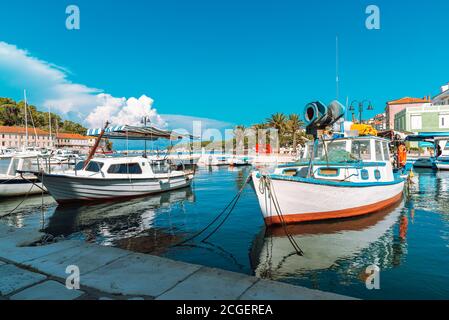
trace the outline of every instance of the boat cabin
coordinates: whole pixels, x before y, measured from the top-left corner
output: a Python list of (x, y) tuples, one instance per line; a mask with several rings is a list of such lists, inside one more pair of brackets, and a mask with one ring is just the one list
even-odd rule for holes
[(142, 157), (121, 157), (115, 158), (109, 157), (111, 158), (93, 158), (83, 170), (84, 161), (78, 162), (75, 168), (75, 173), (80, 176), (94, 176), (100, 173), (103, 177), (114, 178), (122, 178), (131, 176), (135, 178), (142, 177), (148, 177), (149, 175), (160, 174), (165, 174), (170, 172), (170, 166), (167, 161), (155, 161)]
[(359, 137), (348, 137), (322, 141), (307, 146), (303, 155), (299, 163), (292, 165), (280, 166), (275, 170), (275, 174), (284, 175), (295, 177), (331, 180), (343, 182), (359, 182), (363, 183), (382, 182), (394, 181), (393, 169), (390, 159), (390, 154), (389, 141), (385, 139), (372, 136), (361, 136)]

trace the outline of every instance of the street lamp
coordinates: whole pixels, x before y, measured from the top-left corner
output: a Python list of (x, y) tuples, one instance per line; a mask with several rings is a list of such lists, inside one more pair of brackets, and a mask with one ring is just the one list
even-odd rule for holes
[(362, 123), (362, 115), (364, 110), (364, 106), (367, 102), (368, 103), (367, 110), (370, 111), (374, 109), (372, 104), (370, 100), (364, 99), (366, 100), (360, 101), (354, 100), (352, 101), (350, 106), (349, 109), (352, 113), (353, 117), (353, 121), (355, 120), (355, 116), (354, 112), (355, 110), (354, 103), (357, 103), (358, 105), (359, 117), (359, 123)]
[[(147, 127), (147, 123), (151, 124), (151, 120), (149, 116), (143, 116), (141, 120), (141, 122), (144, 126), (145, 129)], [(145, 138), (144, 142), (145, 144), (145, 148), (143, 157), (146, 158), (147, 158), (147, 142), (146, 135), (145, 133)]]

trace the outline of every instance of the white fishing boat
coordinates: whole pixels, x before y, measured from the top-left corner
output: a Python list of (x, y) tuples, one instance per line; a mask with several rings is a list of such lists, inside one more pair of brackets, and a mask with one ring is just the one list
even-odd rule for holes
[(25, 153), (17, 153), (11, 157), (7, 163), (3, 167), (3, 172), (0, 172), (0, 198), (4, 198), (16, 196), (20, 196), (30, 194), (39, 194), (43, 192), (42, 185), (38, 180), (34, 174), (24, 174), (20, 171), (27, 171), (38, 170), (38, 167), (36, 163), (36, 155), (33, 153), (29, 154)]
[(137, 139), (144, 139), (151, 134), (151, 139), (164, 138), (173, 139), (173, 132), (165, 131), (150, 127), (143, 128), (127, 126), (121, 126), (100, 130), (89, 131), (89, 135), (98, 135), (97, 141), (87, 160), (78, 164), (75, 170), (55, 174), (40, 172), (35, 173), (48, 191), (58, 203), (64, 203), (76, 201), (90, 201), (137, 197), (190, 186), (194, 174), (190, 171), (171, 171), (169, 164), (165, 166), (159, 161), (154, 161), (146, 157), (124, 157), (120, 158), (108, 157), (93, 157), (100, 140), (104, 137), (133, 137)]
[[(307, 158), (296, 164), (277, 166), (272, 174), (257, 170), (252, 173), (252, 179), (265, 222), (268, 225), (353, 217), (371, 213), (384, 209), (397, 203), (403, 198), (404, 180), (398, 174), (394, 174), (390, 160), (389, 141), (384, 139), (372, 136), (358, 136), (356, 137), (346, 137), (329, 140), (315, 140), (313, 147)], [(344, 114), (344, 107), (334, 101), (327, 112), (326, 108), (315, 121), (308, 121), (313, 124), (329, 114), (329, 120), (324, 121), (323, 127), (340, 117), (334, 114)], [(305, 119), (314, 117), (314, 106), (307, 106)]]
[(439, 144), (441, 149), (441, 155), (437, 158), (436, 159), (435, 164), (438, 170), (449, 170), (449, 135), (445, 137), (439, 137), (435, 138), (435, 144)]
[[(406, 141), (413, 142), (418, 142), (420, 148), (428, 148), (433, 149), (434, 155), (426, 156), (419, 156), (415, 159), (411, 158), (413, 163), (413, 167), (418, 168), (433, 169), (437, 169), (444, 170), (447, 168), (449, 168), (447, 159), (449, 158), (449, 153), (446, 149), (447, 140), (449, 139), (449, 134), (442, 132), (440, 133), (422, 133), (414, 135), (411, 135), (406, 138)], [(439, 147), (441, 151), (441, 155), (437, 154)]]
[(234, 157), (230, 157), (228, 161), (229, 165), (234, 167), (241, 166), (246, 166), (251, 165), (251, 158), (250, 158), (246, 156), (232, 156)]
[(16, 154), (16, 150), (12, 148), (2, 148), (4, 147), (0, 148), (0, 159), (9, 159)]
[(436, 160), (435, 164), (439, 171), (440, 170), (449, 170), (449, 157), (440, 157)]
[(225, 166), (229, 165), (229, 157), (225, 155), (221, 154), (220, 155), (214, 154), (206, 154), (202, 156), (200, 160), (200, 164), (204, 166), (218, 167), (219, 166)]
[(416, 168), (434, 169), (436, 166), (436, 158), (434, 157), (419, 157), (421, 158), (417, 158), (413, 163), (413, 167)]
[(161, 168), (160, 164), (143, 157), (126, 157), (122, 158), (93, 158), (84, 169), (57, 174), (39, 173), (38, 176), (48, 191), (58, 203), (64, 203), (76, 201), (102, 200), (142, 196), (157, 193), (189, 186), (193, 178), (193, 174), (182, 171), (170, 171), (169, 167)]

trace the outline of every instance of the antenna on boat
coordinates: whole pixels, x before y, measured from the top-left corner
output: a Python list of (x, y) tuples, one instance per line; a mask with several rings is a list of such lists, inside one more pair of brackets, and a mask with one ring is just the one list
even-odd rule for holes
[(338, 34), (336, 37), (336, 99), (338, 102), (339, 96), (339, 43)]

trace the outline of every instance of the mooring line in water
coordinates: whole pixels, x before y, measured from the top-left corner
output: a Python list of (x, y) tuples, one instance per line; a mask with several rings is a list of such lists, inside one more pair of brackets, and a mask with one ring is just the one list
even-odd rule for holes
[(22, 200), (15, 208), (5, 215), (6, 216), (8, 216), (12, 214), (27, 200), (28, 196), (30, 193), (33, 187), (33, 185), (32, 185), (28, 192), (27, 192)]
[[(276, 193), (272, 184), (272, 181), (270, 177), (266, 175), (263, 175), (260, 180), (260, 184), (259, 188), (261, 187), (260, 191), (267, 189), (268, 194), (264, 192), (266, 198), (267, 196), (271, 199), (277, 214), (281, 222), (281, 225), (289, 241), (295, 250), (297, 255), (303, 256), (304, 253), (294, 238), (289, 232), (283, 215), (280, 206)], [(271, 200), (270, 202), (270, 209), (271, 207)], [(270, 216), (271, 214), (273, 212), (270, 212)]]
[(203, 243), (212, 236), (224, 223), (228, 218), (234, 209), (236, 205), (242, 194), (245, 187), (250, 180), (252, 174), (250, 173), (239, 191), (223, 210), (207, 225), (201, 230), (190, 237), (172, 246), (172, 247), (181, 246), (188, 242), (193, 240), (202, 234), (206, 231), (225, 214), (229, 208), (229, 211), (223, 220), (211, 233), (202, 240)]

